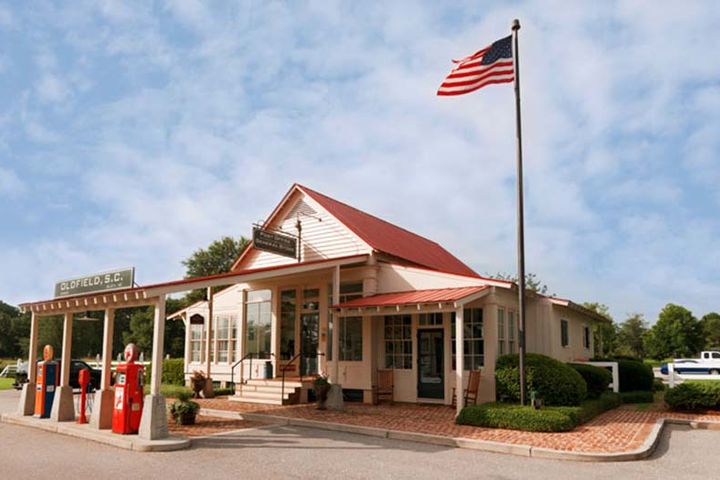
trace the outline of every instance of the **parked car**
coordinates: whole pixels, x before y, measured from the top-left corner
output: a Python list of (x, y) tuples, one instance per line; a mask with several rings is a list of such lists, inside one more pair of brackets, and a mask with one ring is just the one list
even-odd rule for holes
[[(90, 382), (88, 386), (88, 391), (92, 392), (101, 385), (101, 370), (93, 368), (83, 360), (77, 359), (71, 359), (70, 378), (70, 386), (74, 389), (79, 389), (80, 387), (78, 380), (80, 370), (87, 369), (90, 371)], [(15, 377), (15, 383), (12, 385), (17, 389), (21, 389), (23, 384), (28, 382), (27, 367), (27, 362), (19, 364)], [(61, 361), (57, 360), (59, 374), (61, 365)]]
[[(720, 375), (720, 351), (703, 351), (698, 359), (676, 359), (673, 361), (674, 371), (679, 374), (701, 374)], [(668, 364), (662, 364), (660, 370), (662, 374), (668, 375)]]

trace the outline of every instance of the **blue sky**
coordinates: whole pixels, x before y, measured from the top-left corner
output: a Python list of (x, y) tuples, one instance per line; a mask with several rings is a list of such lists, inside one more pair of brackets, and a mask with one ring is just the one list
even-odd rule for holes
[(510, 85), (493, 86), (460, 98), (437, 98), (434, 92), (451, 66), (450, 59), (466, 55), (509, 33), (511, 19), (520, 18), (527, 208), (527, 268), (547, 283), (553, 293), (576, 300), (606, 302), (618, 321), (637, 311), (652, 321), (668, 301), (686, 305), (698, 316), (720, 308), (720, 192), (720, 61), (720, 11), (714, 2), (607, 1), (449, 2), (253, 2), (154, 1), (0, 2), (0, 286), (0, 299), (10, 303), (48, 298), (57, 279), (134, 264), (140, 284), (182, 277), (182, 259), (219, 236), (249, 234), (251, 224), (265, 216), (295, 180), (440, 242), (482, 274), (515, 270), (513, 97)]

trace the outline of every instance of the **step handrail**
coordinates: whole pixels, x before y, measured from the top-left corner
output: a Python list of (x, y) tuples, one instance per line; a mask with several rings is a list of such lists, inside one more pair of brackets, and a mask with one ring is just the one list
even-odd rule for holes
[[(234, 363), (231, 368), (231, 382), (235, 386), (234, 377), (234, 372), (236, 367), (244, 361), (249, 358), (251, 362), (250, 365), (250, 377), (248, 380), (252, 378), (252, 357), (258, 354), (254, 352), (252, 352), (245, 355), (239, 360)], [(242, 377), (239, 383), (247, 383)]]
[[(284, 366), (279, 366), (282, 370), (281, 393), (281, 405), (284, 401), (285, 380), (286, 370), (288, 369), (284, 368), (292, 364), (295, 360), (313, 356), (323, 356), (326, 354), (322, 352), (318, 352), (314, 355), (306, 355), (301, 351), (292, 357)], [(302, 366), (302, 361), (301, 364), (298, 368), (300, 377), (300, 383), (302, 384), (303, 379)]]

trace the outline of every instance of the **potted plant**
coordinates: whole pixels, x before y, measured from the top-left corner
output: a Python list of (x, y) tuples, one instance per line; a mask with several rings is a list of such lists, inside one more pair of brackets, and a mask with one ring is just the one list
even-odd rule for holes
[(314, 389), (317, 397), (318, 403), (318, 409), (322, 410), (326, 410), (326, 403), (331, 385), (326, 375), (321, 375), (316, 378), (314, 382)]
[(204, 390), (207, 380), (204, 372), (195, 370), (190, 379), (192, 389), (194, 393), (194, 398), (200, 398), (200, 393)]
[(201, 406), (197, 402), (190, 400), (191, 396), (189, 392), (183, 391), (178, 394), (176, 401), (171, 404), (169, 411), (172, 417), (178, 425), (191, 425), (195, 424), (196, 416)]

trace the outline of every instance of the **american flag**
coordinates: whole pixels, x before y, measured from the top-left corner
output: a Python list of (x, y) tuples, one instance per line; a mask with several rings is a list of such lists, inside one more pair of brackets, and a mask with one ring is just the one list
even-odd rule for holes
[(446, 78), (438, 90), (437, 95), (442, 96), (450, 96), (466, 94), (472, 92), (490, 84), (514, 82), (513, 54), (512, 49), (512, 35), (496, 41), (487, 47), (468, 57), (458, 60), (453, 60), (457, 65)]

